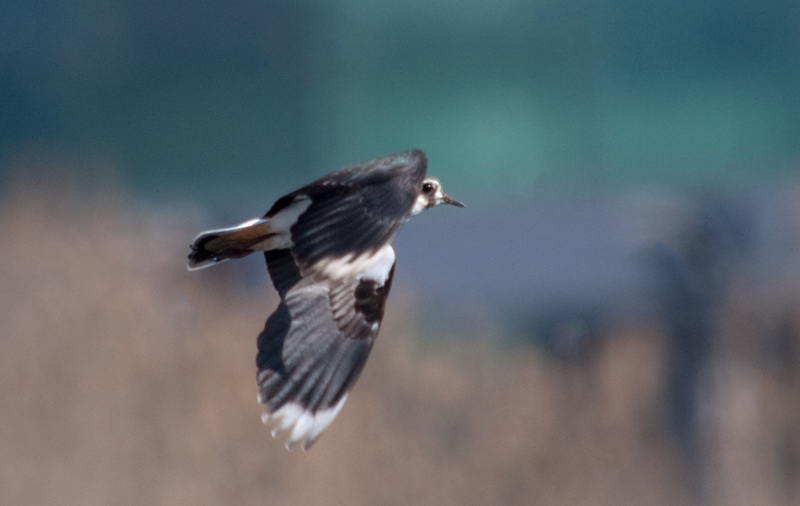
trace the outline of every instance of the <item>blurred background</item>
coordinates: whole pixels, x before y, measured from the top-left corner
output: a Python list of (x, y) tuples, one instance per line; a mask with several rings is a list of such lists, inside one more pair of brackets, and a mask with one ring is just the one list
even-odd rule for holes
[[(610, 504), (787, 505), (800, 503), (800, 3), (788, 1), (599, 1), (256, 1), (5, 0), (0, 6), (0, 455), (0, 503), (17, 505), (264, 504)], [(332, 170), (412, 147), (428, 153), (430, 170), (467, 209), (436, 209), (414, 219), (395, 242), (399, 262), (383, 328), (369, 363), (343, 411), (310, 452), (287, 453), (260, 423), (254, 380), (255, 338), (278, 301), (259, 257), (189, 273), (184, 266), (189, 242), (203, 229), (228, 226), (264, 213), (278, 197)]]

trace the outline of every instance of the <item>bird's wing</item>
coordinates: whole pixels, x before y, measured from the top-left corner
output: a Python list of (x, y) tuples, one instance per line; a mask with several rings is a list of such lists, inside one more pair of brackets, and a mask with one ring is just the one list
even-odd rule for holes
[(394, 270), (394, 250), (387, 244), (376, 253), (371, 264), (358, 275), (339, 278), (316, 276), (300, 277), (297, 266), (290, 263), (291, 256), (288, 251), (267, 253), (267, 261), (273, 281), (282, 297), (279, 307), (270, 317), (258, 338), (257, 381), (259, 388), (259, 401), (264, 407), (263, 421), (274, 426), (273, 434), (291, 430), (287, 448), (302, 442), (305, 449), (309, 448), (337, 414), (363, 367), (379, 329)]
[(300, 199), (310, 199), (311, 203), (291, 224), (291, 250), (304, 276), (321, 270), (314, 266), (322, 260), (342, 260), (349, 262), (363, 253), (372, 254), (389, 242), (403, 224), (415, 202), (425, 176), (427, 162), (423, 152), (412, 150), (365, 162), (355, 167), (328, 175), (278, 200), (264, 218), (274, 219)]

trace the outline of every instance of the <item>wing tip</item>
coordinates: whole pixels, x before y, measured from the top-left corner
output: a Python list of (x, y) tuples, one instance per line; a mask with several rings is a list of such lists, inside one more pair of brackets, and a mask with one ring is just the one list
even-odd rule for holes
[[(285, 446), (289, 452), (300, 446), (304, 451), (308, 451), (318, 439), (321, 434), (331, 423), (338, 414), (349, 395), (345, 392), (335, 405), (315, 411), (310, 411), (300, 404), (295, 402), (288, 402), (275, 411), (270, 413), (266, 405), (262, 414), (262, 422), (271, 428), (272, 437), (277, 439), (288, 433), (288, 437)], [(259, 403), (264, 404), (263, 400), (259, 394)]]

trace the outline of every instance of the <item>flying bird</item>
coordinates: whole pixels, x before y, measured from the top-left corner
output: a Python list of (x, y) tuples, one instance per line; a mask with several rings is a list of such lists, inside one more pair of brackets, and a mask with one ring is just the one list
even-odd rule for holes
[(379, 330), (395, 267), (395, 252), (390, 244), (405, 222), (412, 216), (440, 204), (465, 206), (445, 194), (437, 178), (426, 177), (427, 157), (421, 150), (410, 150), (363, 162), (354, 167), (329, 174), (277, 200), (263, 217), (252, 219), (234, 227), (203, 232), (191, 243), (188, 268), (193, 270), (263, 251), (271, 280), (280, 297), (280, 305), (268, 319), (258, 338), (257, 370), (258, 400), (263, 407), (262, 421), (273, 427), (272, 436), (288, 432), (287, 449), (300, 444), (307, 450), (336, 417), (364, 366)]

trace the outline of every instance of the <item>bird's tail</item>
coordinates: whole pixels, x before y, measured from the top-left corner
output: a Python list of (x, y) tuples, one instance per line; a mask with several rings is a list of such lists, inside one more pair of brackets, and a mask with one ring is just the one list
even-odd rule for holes
[(188, 257), (188, 270), (197, 270), (233, 258), (239, 258), (260, 250), (259, 245), (274, 235), (271, 230), (269, 218), (255, 218), (234, 227), (203, 232), (190, 245), (191, 251)]

